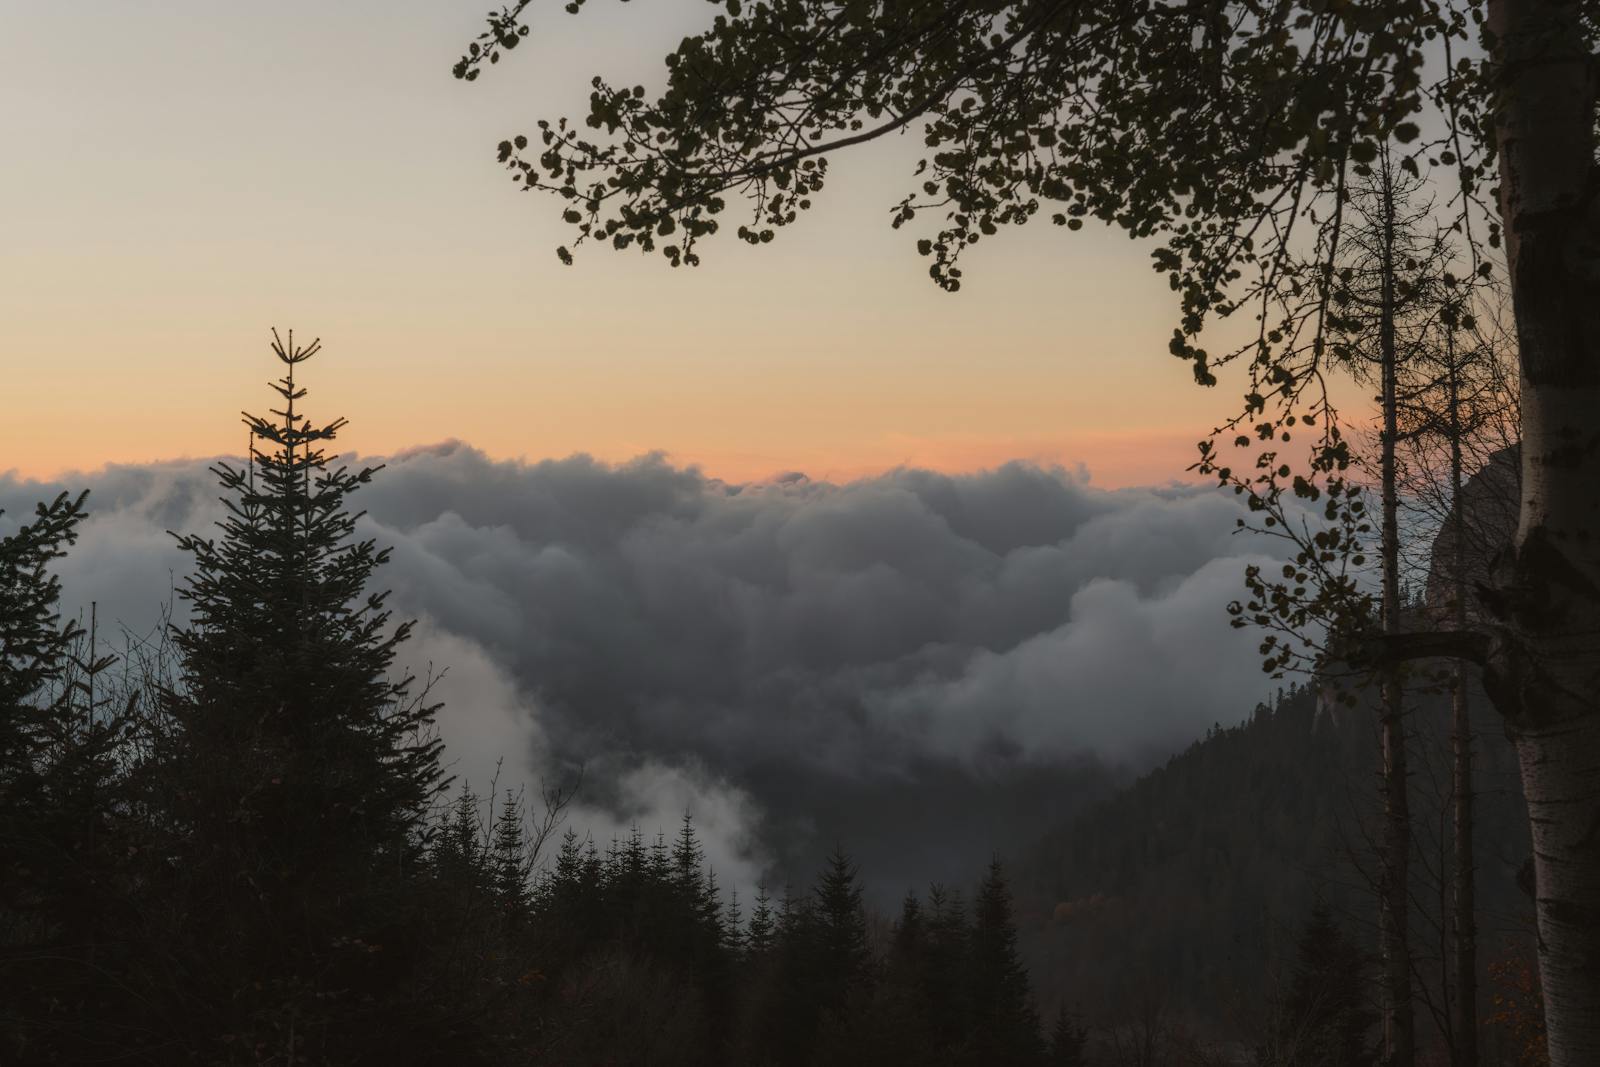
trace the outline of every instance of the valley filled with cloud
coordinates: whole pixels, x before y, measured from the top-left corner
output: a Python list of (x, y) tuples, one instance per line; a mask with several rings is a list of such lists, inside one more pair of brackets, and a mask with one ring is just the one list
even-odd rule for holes
[[(690, 809), (724, 884), (802, 879), (835, 842), (859, 856), (867, 882), (887, 896), (914, 879), (963, 877), (994, 848), (1009, 849), (1220, 723), (1239, 721), (1268, 692), (1252, 634), (1229, 629), (1223, 606), (1240, 593), (1243, 567), (1278, 550), (1273, 542), (1235, 531), (1238, 503), (1209, 487), (1100, 490), (1083, 473), (1017, 463), (969, 475), (904, 469), (840, 485), (788, 473), (759, 483), (727, 484), (654, 455), (613, 466), (582, 456), (532, 463), (497, 460), (453, 442), (396, 455), (359, 495), (362, 534), (394, 549), (380, 580), (398, 617), (419, 620), (402, 660), (420, 676), (444, 672), (434, 689), (453, 773), (482, 793), (498, 768), (501, 786), (583, 780), (571, 823), (603, 844), (631, 826), (670, 833)], [(110, 467), (54, 484), (0, 478), (1, 522), (14, 523), (58, 489), (89, 487), (91, 516), (61, 570), (70, 611), (97, 602), (100, 624), (148, 634), (183, 580), (185, 560), (167, 531), (206, 531), (222, 512), (205, 462)]]

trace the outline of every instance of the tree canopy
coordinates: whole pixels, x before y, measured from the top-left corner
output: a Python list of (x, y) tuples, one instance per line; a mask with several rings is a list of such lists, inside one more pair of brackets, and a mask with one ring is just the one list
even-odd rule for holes
[[(926, 151), (889, 218), (896, 227), (929, 223), (916, 243), (938, 285), (958, 289), (964, 249), (1041, 215), (1069, 229), (1095, 218), (1152, 244), (1153, 262), (1178, 295), (1171, 353), (1190, 362), (1197, 382), (1215, 385), (1221, 365), (1239, 363), (1248, 379), (1241, 411), (1203, 443), (1199, 468), (1272, 508), (1295, 473), (1279, 452), (1298, 426), (1312, 426), (1310, 475), (1290, 482), (1296, 495), (1325, 502), (1333, 528), (1363, 522), (1343, 491), (1351, 457), (1326, 398), (1331, 336), (1345, 279), (1341, 249), (1354, 185), (1391, 148), (1402, 171), (1438, 181), (1440, 218), (1459, 239), (1469, 278), (1491, 277), (1500, 247), (1520, 346), (1523, 495), (1517, 535), (1481, 594), (1485, 617), (1469, 630), (1384, 634), (1371, 653), (1382, 662), (1451, 654), (1482, 666), (1491, 697), (1521, 746), (1540, 889), (1538, 910), (1553, 1062), (1591, 1062), (1600, 1048), (1600, 863), (1591, 846), (1600, 806), (1600, 535), (1592, 494), (1600, 472), (1600, 290), (1594, 65), (1600, 10), (1591, 0), (1280, 0), (759, 0), (717, 0), (707, 28), (668, 53), (663, 91), (597, 77), (582, 121), (551, 119), (499, 143), (498, 156), (521, 187), (554, 193), (575, 236), (559, 258), (591, 239), (693, 266), (726, 215), (741, 240), (766, 244), (816, 203), (837, 152), (902, 131), (920, 136)], [(499, 10), (454, 67), (458, 78), (474, 80), (529, 36), (529, 0)], [(1208, 324), (1243, 312), (1253, 319), (1242, 343), (1212, 353), (1201, 336)], [(1214, 439), (1259, 448), (1254, 473), (1234, 478)], [(1338, 569), (1344, 546), (1309, 548)]]

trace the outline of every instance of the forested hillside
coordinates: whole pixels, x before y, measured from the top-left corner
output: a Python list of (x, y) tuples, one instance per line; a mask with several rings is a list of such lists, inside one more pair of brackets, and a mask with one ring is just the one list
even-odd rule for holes
[[(1119, 1027), (1240, 1040), (1266, 1035), (1275, 995), (1287, 980), (1301, 928), (1320, 901), (1357, 944), (1370, 944), (1375, 918), (1371, 902), (1372, 838), (1379, 797), (1375, 773), (1375, 720), (1368, 706), (1340, 707), (1308, 687), (1293, 686), (1237, 726), (1220, 726), (1090, 814), (1053, 831), (1021, 863), (1018, 883), (1027, 956), (1044, 1003), (1063, 1002), (1100, 1021), (1107, 1033)], [(1522, 960), (1530, 951), (1532, 902), (1516, 883), (1530, 850), (1512, 750), (1490, 713), (1477, 722), (1480, 760), (1480, 935), (1489, 960)], [(1419, 879), (1413, 895), (1420, 983), (1429, 1005), (1440, 1005), (1440, 962), (1441, 840), (1448, 832), (1447, 697), (1419, 692), (1415, 716), (1413, 797)]]

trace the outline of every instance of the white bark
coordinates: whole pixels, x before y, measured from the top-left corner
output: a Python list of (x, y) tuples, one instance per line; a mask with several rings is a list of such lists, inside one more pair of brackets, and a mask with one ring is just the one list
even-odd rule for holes
[(1501, 95), (1495, 114), (1501, 171), (1501, 204), (1522, 366), (1523, 435), (1521, 516), (1514, 548), (1498, 563), (1488, 604), (1497, 630), (1485, 681), (1518, 749), (1533, 838), (1540, 962), (1551, 1062), (1556, 1067), (1600, 1064), (1600, 197), (1595, 164), (1593, 59), (1584, 46), (1576, 3), (1547, 0), (1490, 0), (1489, 9)]

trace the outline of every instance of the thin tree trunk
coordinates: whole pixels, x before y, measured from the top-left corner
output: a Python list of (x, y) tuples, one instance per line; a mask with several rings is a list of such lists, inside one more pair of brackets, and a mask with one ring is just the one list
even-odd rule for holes
[(1489, 19), (1498, 84), (1494, 121), (1499, 153), (1501, 208), (1521, 358), (1523, 429), (1521, 514), (1513, 549), (1498, 560), (1487, 605), (1497, 622), (1484, 681), (1517, 746), (1533, 841), (1539, 958), (1552, 1067), (1589, 1067), (1600, 1062), (1600, 208), (1595, 175), (1595, 85), (1578, 4), (1556, 0), (1489, 0)]
[[(1408, 931), (1410, 827), (1403, 691), (1397, 666), (1385, 667), (1381, 682), (1382, 785), (1384, 802), (1384, 829), (1379, 879), (1381, 948), (1385, 973), (1384, 1037), (1387, 1067), (1412, 1067), (1415, 1044)], [(1397, 423), (1397, 357), (1395, 333), (1395, 206), (1390, 159), (1382, 157), (1382, 299), (1380, 329), (1383, 428), (1381, 444), (1382, 522), (1382, 623), (1385, 634), (1398, 634), (1401, 629), (1396, 461)]]
[[(1453, 761), (1453, 904), (1456, 1000), (1457, 1007), (1453, 1045), (1455, 1067), (1477, 1067), (1475, 872), (1473, 842), (1473, 794), (1472, 743), (1467, 690), (1468, 664), (1458, 659), (1453, 670), (1451, 738)], [(1463, 497), (1462, 422), (1459, 407), (1459, 368), (1452, 335), (1448, 335), (1450, 444), (1451, 516), (1454, 533), (1451, 565), (1453, 569), (1454, 625), (1459, 632), (1467, 629), (1466, 522)]]
[(1470, 734), (1468, 697), (1466, 690), (1468, 667), (1459, 660), (1454, 667), (1452, 711), (1452, 743), (1454, 762), (1454, 834), (1453, 904), (1456, 994), (1457, 1008), (1455, 1043), (1457, 1067), (1476, 1067), (1478, 1061), (1476, 997), (1477, 993), (1476, 971), (1475, 866), (1473, 843), (1472, 739)]

